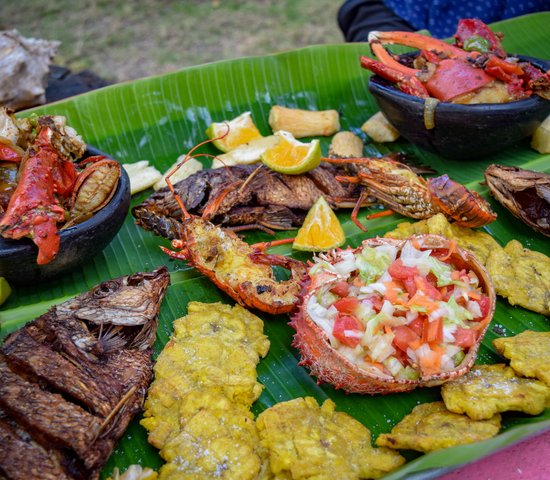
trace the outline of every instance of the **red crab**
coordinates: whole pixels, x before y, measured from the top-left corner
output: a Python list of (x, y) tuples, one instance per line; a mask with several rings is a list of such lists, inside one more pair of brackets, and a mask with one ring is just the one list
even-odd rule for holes
[[(528, 62), (507, 55), (501, 44), (502, 35), (493, 33), (480, 19), (460, 19), (455, 37), (455, 45), (417, 33), (396, 31), (390, 32), (370, 32), (369, 41), (373, 53), (379, 61), (374, 60), (365, 56), (361, 56), (361, 65), (384, 78), (395, 83), (403, 92), (423, 98), (433, 97), (441, 101), (457, 103), (502, 103), (529, 97), (533, 93), (550, 100), (550, 75)], [(398, 44), (420, 49), (420, 53), (414, 61), (412, 67), (406, 66), (384, 48), (383, 44)]]

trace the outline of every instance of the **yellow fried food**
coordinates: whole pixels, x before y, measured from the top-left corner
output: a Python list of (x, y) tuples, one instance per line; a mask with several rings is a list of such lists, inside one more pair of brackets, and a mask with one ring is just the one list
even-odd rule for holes
[(500, 429), (501, 417), (499, 413), (486, 420), (473, 420), (467, 416), (448, 411), (443, 402), (434, 402), (419, 405), (399, 423), (393, 428), (390, 434), (382, 434), (377, 438), (376, 445), (398, 449), (409, 449), (424, 452), (428, 452), (449, 447), (481, 441), (497, 435)]
[(384, 237), (390, 237), (400, 239), (404, 239), (414, 234), (436, 234), (455, 239), (460, 247), (472, 251), (481, 263), (485, 264), (490, 255), (493, 250), (501, 248), (497, 241), (487, 233), (458, 226), (449, 222), (444, 215), (441, 213), (427, 219), (412, 223), (404, 222), (399, 224), (395, 230), (386, 233)]
[(263, 321), (258, 317), (239, 305), (232, 306), (218, 303), (212, 304), (191, 301), (188, 305), (188, 314), (184, 320), (174, 322), (174, 337), (181, 338), (201, 334), (222, 336), (228, 341), (237, 342), (249, 348), (252, 358), (258, 362), (258, 355), (263, 358), (269, 350), (270, 342), (263, 332)]
[(527, 330), (513, 337), (504, 337), (493, 340), (493, 344), (496, 349), (501, 355), (510, 360), (510, 366), (519, 374), (528, 377), (533, 377), (537, 378), (550, 386), (550, 332), (536, 332)]
[(493, 281), (496, 293), (507, 298), (512, 305), (519, 305), (545, 315), (550, 315), (550, 258), (543, 254), (524, 248), (517, 240), (511, 240), (504, 249), (497, 249), (492, 252), (487, 261), (486, 266)]
[(159, 480), (210, 479), (220, 478), (250, 480), (264, 477), (267, 470), (266, 450), (261, 446), (252, 413), (244, 406), (233, 402), (217, 391), (202, 390), (191, 392), (182, 399), (179, 410), (180, 418), (180, 432), (168, 440), (161, 451), (161, 455), (168, 463), (161, 468)]
[(257, 425), (262, 443), (268, 451), (271, 472), (276, 478), (301, 479), (315, 478), (315, 480), (377, 478), (404, 464), (405, 459), (395, 452), (384, 448), (372, 448), (370, 431), (360, 423), (345, 413), (335, 411), (335, 404), (329, 399), (320, 407), (312, 396), (279, 403), (258, 415)]
[(231, 307), (220, 304), (201, 304), (192, 301), (188, 306), (188, 316), (174, 321), (174, 334), (159, 356), (154, 368), (155, 378), (149, 390), (144, 409), (144, 417), (140, 423), (149, 431), (148, 441), (160, 450), (168, 439), (179, 432), (179, 403), (190, 391), (205, 389), (223, 394), (230, 400), (248, 409), (259, 396), (262, 390), (261, 384), (257, 382), (256, 366), (260, 357), (267, 353), (269, 342), (266, 336), (262, 334), (263, 325), (262, 321), (240, 306)]
[(459, 413), (464, 413), (474, 420), (490, 419), (495, 413), (509, 411), (519, 411), (533, 415), (538, 415), (544, 410), (550, 398), (550, 388), (541, 381), (518, 377), (513, 369), (503, 364), (474, 366), (470, 372), (454, 381), (443, 384), (441, 392), (446, 408), (452, 412)]
[(402, 239), (414, 234), (430, 233), (438, 234), (455, 239), (460, 247), (470, 250), (486, 267), (493, 281), (496, 293), (506, 298), (513, 305), (518, 305), (545, 315), (550, 315), (550, 258), (543, 254), (522, 247), (520, 243), (515, 240), (510, 241), (504, 249), (491, 236), (486, 233), (455, 225), (449, 223), (442, 213), (428, 219), (413, 223), (402, 223), (394, 230), (386, 233), (385, 236)]

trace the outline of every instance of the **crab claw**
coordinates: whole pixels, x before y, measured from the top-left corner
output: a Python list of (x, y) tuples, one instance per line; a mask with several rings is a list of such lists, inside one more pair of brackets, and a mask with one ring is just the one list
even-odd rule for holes
[(402, 70), (414, 70), (402, 65), (403, 69), (397, 66), (400, 62), (394, 61), (396, 65), (389, 66), (383, 63), (374, 60), (363, 55), (360, 60), (361, 62), (361, 66), (369, 70), (385, 79), (397, 84), (399, 89), (405, 93), (422, 98), (429, 98), (429, 93), (422, 83), (416, 76), (407, 74)]
[(368, 37), (369, 44), (377, 43), (386, 44), (397, 44), (419, 49), (420, 50), (428, 50), (436, 52), (444, 57), (466, 59), (469, 55), (469, 53), (456, 46), (447, 43), (441, 40), (421, 34), (413, 32), (393, 31), (382, 32), (380, 31), (371, 31)]

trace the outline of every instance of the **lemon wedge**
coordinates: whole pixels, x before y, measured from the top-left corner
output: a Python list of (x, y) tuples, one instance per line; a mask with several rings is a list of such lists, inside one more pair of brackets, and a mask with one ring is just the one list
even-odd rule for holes
[(251, 117), (251, 112), (246, 112), (231, 120), (227, 120), (223, 122), (213, 123), (207, 128), (206, 133), (209, 139), (217, 139), (212, 142), (220, 151), (228, 152), (239, 146), (247, 143), (262, 136)]
[(7, 281), (4, 277), (0, 277), (0, 305), (4, 303), (11, 293), (11, 289)]
[(323, 196), (320, 196), (308, 212), (302, 227), (298, 231), (292, 247), (297, 250), (318, 252), (332, 249), (341, 246), (345, 241), (345, 235), (341, 225), (337, 217)]
[(273, 147), (266, 150), (261, 156), (262, 162), (271, 169), (280, 173), (294, 175), (301, 174), (316, 168), (320, 163), (322, 154), (319, 139), (312, 140), (310, 143), (303, 143), (295, 139), (291, 133), (284, 131), (279, 131), (274, 134), (280, 138), (279, 142)]

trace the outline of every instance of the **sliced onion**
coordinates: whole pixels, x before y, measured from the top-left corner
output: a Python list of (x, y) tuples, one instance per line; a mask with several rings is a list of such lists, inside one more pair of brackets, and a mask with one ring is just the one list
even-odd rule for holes
[(430, 97), (425, 99), (423, 114), (425, 128), (428, 130), (435, 128), (435, 113), (436, 107), (439, 102), (439, 100), (435, 98)]

